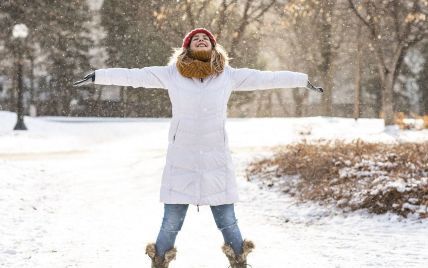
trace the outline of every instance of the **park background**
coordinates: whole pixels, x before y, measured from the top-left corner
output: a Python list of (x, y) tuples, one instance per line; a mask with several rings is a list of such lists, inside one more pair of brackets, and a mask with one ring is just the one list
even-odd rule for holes
[[(174, 47), (180, 47), (185, 33), (196, 27), (204, 27), (211, 30), (230, 55), (232, 67), (246, 67), (264, 70), (289, 70), (307, 73), (314, 84), (325, 87), (324, 95), (313, 94), (304, 89), (271, 90), (233, 93), (229, 105), (229, 117), (310, 116), (373, 117), (385, 117), (387, 125), (393, 124), (396, 117), (416, 117), (428, 114), (428, 88), (427, 2), (423, 0), (391, 1), (309, 0), (271, 0), (259, 1), (245, 0), (159, 1), (115, 0), (29, 1), (2, 1), (0, 8), (0, 110), (16, 111), (18, 61), (22, 61), (24, 106), (25, 114), (40, 115), (137, 117), (167, 117), (171, 115), (171, 107), (166, 91), (155, 89), (134, 89), (130, 87), (117, 87), (89, 86), (84, 89), (72, 88), (72, 82), (81, 78), (91, 70), (109, 67), (140, 68), (145, 66), (166, 65)], [(11, 34), (16, 23), (24, 23), (29, 29), (26, 39), (20, 42)]]
[[(146, 244), (155, 240), (162, 220), (163, 204), (159, 202), (159, 192), (168, 141), (171, 106), (166, 90), (92, 85), (72, 88), (72, 83), (94, 69), (113, 67), (136, 68), (166, 64), (175, 47), (179, 47), (185, 34), (196, 26), (210, 29), (233, 58), (230, 65), (265, 70), (289, 70), (307, 73), (312, 83), (325, 89), (322, 95), (304, 88), (280, 89), (233, 93), (230, 100), (226, 125), (240, 198), (235, 210), (243, 236), (255, 242), (256, 250), (248, 256), (248, 263), (255, 267), (426, 267), (428, 260), (428, 58), (427, 17), (428, 0), (288, 0), (204, 0), (198, 1), (90, 0), (1, 0), (0, 5), (0, 267), (149, 267), (151, 261), (144, 253)], [(178, 258), (171, 263), (171, 268), (211, 268), (228, 267), (227, 259), (220, 250), (223, 240), (207, 207), (190, 207), (176, 243)]]

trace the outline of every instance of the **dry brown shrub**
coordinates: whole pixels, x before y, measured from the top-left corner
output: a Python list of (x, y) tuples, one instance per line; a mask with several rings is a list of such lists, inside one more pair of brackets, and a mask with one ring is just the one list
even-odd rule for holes
[(394, 114), (394, 124), (396, 124), (400, 129), (404, 129), (421, 130), (424, 128), (428, 128), (428, 115), (422, 116), (411, 112), (408, 116), (402, 112), (398, 112)]
[(404, 121), (405, 117), (405, 114), (402, 112), (398, 112), (394, 114), (394, 123), (400, 127), (400, 129), (404, 129), (405, 127)]
[[(292, 194), (302, 201), (310, 200), (322, 203), (332, 203), (347, 210), (354, 210), (365, 208), (371, 212), (379, 214), (388, 212), (393, 212), (406, 217), (410, 212), (419, 213), (420, 217), (427, 217), (426, 208), (428, 204), (428, 143), (381, 144), (377, 143), (368, 143), (358, 140), (351, 143), (336, 141), (313, 143), (304, 142), (296, 144), (291, 144), (278, 148), (274, 157), (251, 163), (247, 168), (247, 178), (251, 180), (256, 178), (262, 180), (269, 188), (277, 184), (283, 192)], [(298, 181), (291, 180), (290, 176), (299, 177)]]
[(428, 115), (424, 115), (423, 118), (424, 124), (424, 128), (428, 128)]

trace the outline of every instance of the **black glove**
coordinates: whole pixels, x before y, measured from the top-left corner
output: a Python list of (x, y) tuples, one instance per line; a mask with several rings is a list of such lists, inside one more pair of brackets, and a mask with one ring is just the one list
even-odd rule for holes
[(319, 93), (323, 93), (323, 88), (321, 87), (317, 87), (313, 86), (308, 80), (306, 87), (307, 88), (311, 90), (313, 90)]
[(73, 86), (81, 86), (91, 84), (95, 81), (95, 72), (92, 72), (88, 74), (81, 80), (77, 81), (73, 83)]

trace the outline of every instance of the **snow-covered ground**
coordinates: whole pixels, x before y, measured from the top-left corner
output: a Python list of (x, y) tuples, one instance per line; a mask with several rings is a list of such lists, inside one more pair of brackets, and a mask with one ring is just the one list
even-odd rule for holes
[[(12, 132), (16, 118), (12, 113), (0, 112), (0, 267), (149, 267), (150, 260), (144, 253), (146, 243), (156, 240), (164, 209), (158, 200), (161, 174), (165, 158), (169, 119), (60, 118), (56, 117), (25, 118), (29, 132)], [(249, 263), (258, 268), (283, 267), (428, 267), (428, 221), (400, 218), (394, 215), (371, 215), (361, 212), (342, 215), (333, 209), (310, 204), (299, 205), (289, 196), (263, 190), (255, 184), (246, 181), (242, 176), (246, 163), (256, 158), (270, 155), (270, 146), (298, 141), (303, 137), (307, 139), (352, 139), (359, 138), (370, 141), (394, 142), (407, 141), (428, 141), (428, 131), (400, 131), (392, 129), (385, 131), (381, 120), (367, 119), (356, 121), (350, 119), (314, 117), (298, 118), (228, 119), (227, 128), (237, 174), (241, 201), (236, 204), (236, 212), (243, 237), (254, 240), (257, 249), (249, 255)], [(221, 251), (222, 235), (216, 228), (209, 207), (200, 207), (200, 213), (191, 205), (182, 230), (176, 239), (177, 259), (171, 263), (170, 268), (229, 267)]]

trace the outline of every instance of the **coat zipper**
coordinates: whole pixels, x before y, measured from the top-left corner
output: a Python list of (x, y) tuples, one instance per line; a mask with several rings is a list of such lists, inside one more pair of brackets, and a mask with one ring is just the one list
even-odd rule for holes
[(199, 208), (200, 194), (201, 189), (200, 184), (200, 178), (198, 181), (199, 190), (198, 191), (199, 196), (198, 196), (197, 211), (198, 212), (199, 212)]
[(223, 125), (222, 129), (223, 133), (223, 145), (225, 146), (227, 145), (226, 140), (226, 132), (225, 125), (226, 121), (224, 119), (223, 121)]
[[(199, 198), (198, 201), (200, 198), (200, 181), (198, 182), (199, 186)], [(197, 212), (199, 212), (199, 204), (197, 204)], [(203, 78), (200, 78), (201, 83), (203, 83)]]

